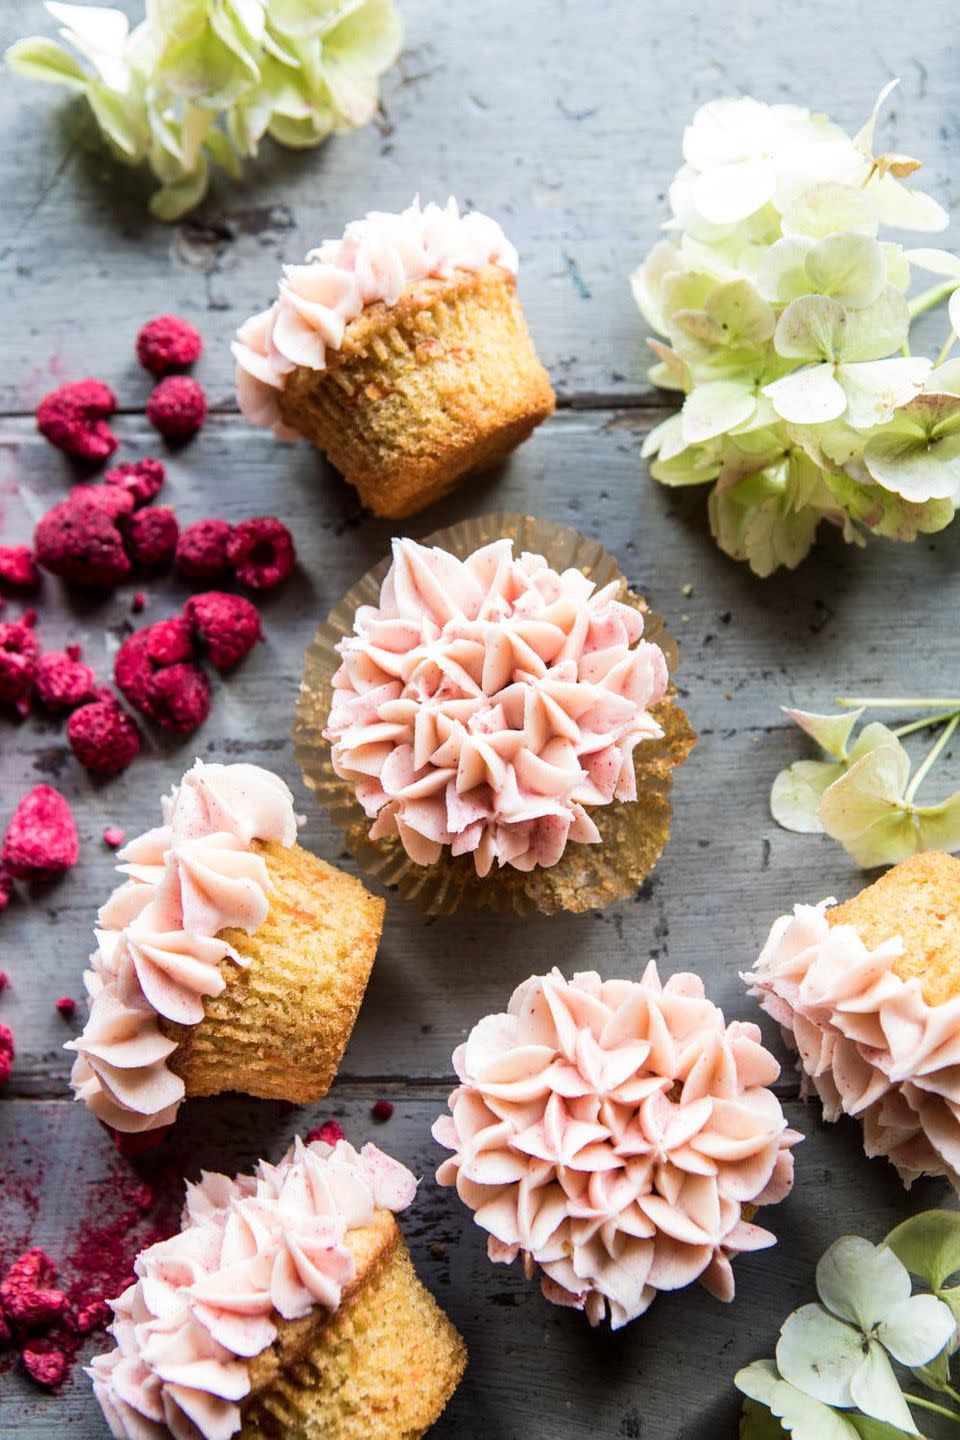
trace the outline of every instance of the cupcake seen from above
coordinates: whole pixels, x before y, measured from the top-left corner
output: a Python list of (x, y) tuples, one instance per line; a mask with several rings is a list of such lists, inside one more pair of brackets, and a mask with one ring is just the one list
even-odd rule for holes
[(369, 1143), (358, 1152), (344, 1140), (303, 1143), (298, 1139), (277, 1166), (260, 1161), (253, 1173), (235, 1177), (205, 1172), (198, 1184), (188, 1184), (180, 1233), (141, 1252), (134, 1265), (136, 1281), (112, 1303), (114, 1349), (94, 1358), (87, 1372), (115, 1440), (227, 1440), (237, 1433), (244, 1440), (418, 1440), (438, 1418), (460, 1381), (466, 1362), (466, 1346), (417, 1276), (395, 1215), (413, 1202), (418, 1184), (410, 1171)]
[(490, 1260), (507, 1264), (521, 1256), (529, 1279), (539, 1270), (543, 1294), (555, 1304), (584, 1310), (592, 1326), (608, 1318), (614, 1330), (644, 1314), (661, 1290), (675, 1290), (697, 1281), (723, 1302), (734, 1299), (733, 1258), (774, 1245), (776, 1236), (752, 1221), (757, 1208), (783, 1201), (793, 1184), (792, 1147), (803, 1137), (790, 1129), (772, 1089), (781, 1069), (752, 1023), (726, 1022), (694, 974), (675, 974), (663, 984), (652, 961), (639, 981), (605, 980), (591, 971), (566, 980), (558, 970), (528, 979), (512, 994), (506, 1013), (484, 1017), (452, 1056), (460, 1083), (433, 1129), (437, 1142), (454, 1153), (438, 1169), (437, 1181), (455, 1187), (486, 1236)]
[(305, 437), (323, 450), (375, 514), (397, 517), (413, 514), (446, 493), (466, 474), (496, 465), (554, 410), (555, 399), (547, 373), (536, 355), (516, 293), (517, 253), (494, 220), (476, 211), (461, 214), (455, 201), (421, 207), (418, 198), (401, 214), (372, 212), (308, 254), (306, 264), (285, 266), (276, 302), (241, 325), (234, 342), (237, 394), (242, 413), (254, 424), (271, 427), (282, 441)]
[(781, 1025), (785, 1040), (796, 1053), (805, 1091), (819, 1095), (828, 1122), (847, 1114), (862, 1121), (866, 1154), (890, 1159), (907, 1187), (920, 1175), (945, 1176), (960, 1193), (960, 860), (936, 851), (910, 857), (842, 905), (828, 898), (817, 905), (799, 905), (776, 921), (753, 970), (743, 977), (765, 1011)]
[[(390, 569), (366, 577), (325, 626), (308, 658), (300, 705), (299, 752), (308, 780), (346, 821), (348, 843), (363, 864), (433, 911), (451, 910), (461, 902), (531, 911), (585, 910), (633, 894), (666, 843), (670, 771), (693, 744), (688, 724), (670, 697), (667, 655), (672, 645), (600, 547), (559, 526), (491, 516), (450, 532), (452, 548), (395, 539)], [(543, 539), (558, 561), (523, 547)], [(472, 546), (502, 525), (512, 532)], [(318, 722), (330, 752), (315, 749)], [(586, 571), (575, 563), (580, 551), (591, 556)]]
[(357, 881), (299, 847), (292, 793), (279, 777), (257, 766), (206, 764), (199, 760), (162, 804), (163, 824), (133, 840), (118, 852), (124, 880), (98, 912), (97, 946), (85, 975), (90, 1011), (83, 1033), (65, 1047), (76, 1052), (71, 1081), (75, 1093), (104, 1124), (121, 1134), (158, 1130), (172, 1123), (184, 1098), (230, 1091), (306, 1104), (323, 1096), (331, 1084), (358, 1013), (381, 934), (385, 906)]

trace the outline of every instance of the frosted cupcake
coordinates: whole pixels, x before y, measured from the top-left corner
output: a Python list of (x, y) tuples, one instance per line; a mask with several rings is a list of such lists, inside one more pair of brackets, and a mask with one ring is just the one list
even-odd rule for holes
[[(358, 605), (337, 645), (324, 732), (334, 773), (354, 797), (363, 838), (356, 846), (356, 826), (347, 825), (348, 844), (387, 881), (414, 895), (424, 886), (430, 909), (445, 910), (462, 900), (545, 910), (585, 910), (634, 893), (666, 842), (668, 805), (642, 769), (647, 764), (668, 787), (670, 771), (693, 744), (687, 721), (669, 700), (665, 650), (645, 633), (645, 607), (616, 572), (603, 584), (573, 563), (555, 570), (544, 555), (524, 550), (508, 534), (462, 554), (404, 539), (394, 541), (391, 567), (374, 592), (376, 603)], [(304, 739), (315, 692), (310, 657), (301, 700), (300, 756), (314, 781)], [(587, 547), (573, 532), (546, 526), (553, 541)], [(592, 543), (601, 573), (609, 558)]]
[(846, 1113), (862, 1121), (867, 1156), (887, 1156), (908, 1187), (919, 1174), (946, 1176), (960, 1193), (960, 860), (934, 851), (907, 859), (843, 905), (828, 899), (815, 906), (800, 905), (776, 921), (753, 971), (743, 977), (762, 1006), (781, 1026), (787, 1043), (796, 1051), (805, 1089), (820, 1096), (828, 1122)]
[(476, 211), (461, 215), (453, 199), (444, 207), (417, 201), (400, 214), (373, 212), (308, 254), (306, 264), (285, 266), (276, 302), (240, 327), (234, 345), (238, 402), (245, 417), (256, 425), (271, 426), (279, 439), (307, 438), (324, 451), (375, 514), (394, 517), (410, 515), (437, 499), (467, 473), (495, 465), (553, 411), (555, 400), (549, 379), (535, 352), (516, 294), (517, 253), (494, 220)]
[(432, 1133), (453, 1154), (436, 1172), (439, 1184), (453, 1186), (487, 1236), (489, 1258), (508, 1264), (521, 1256), (528, 1278), (539, 1270), (543, 1294), (555, 1304), (584, 1310), (592, 1326), (608, 1317), (614, 1330), (644, 1314), (660, 1290), (674, 1290), (697, 1281), (721, 1301), (734, 1298), (733, 1258), (772, 1245), (776, 1237), (751, 1221), (756, 1208), (783, 1200), (794, 1182), (791, 1147), (803, 1137), (789, 1129), (779, 1102), (769, 1087), (779, 1076), (779, 1064), (762, 1045), (758, 1026), (725, 1020), (694, 974), (676, 974), (663, 985), (652, 962), (639, 982), (604, 980), (591, 971), (566, 980), (559, 971), (532, 977), (513, 993), (506, 1013), (484, 1017), (452, 1056), (460, 1082)]
[(227, 1440), (238, 1433), (243, 1440), (418, 1440), (436, 1420), (460, 1381), (467, 1358), (462, 1340), (416, 1275), (394, 1214), (409, 1206), (417, 1190), (413, 1174), (368, 1143), (359, 1153), (346, 1143), (297, 1142), (277, 1166), (261, 1162), (250, 1175), (203, 1174), (200, 1184), (188, 1186), (180, 1233), (141, 1252), (135, 1263), (136, 1282), (112, 1303), (114, 1350), (93, 1359), (88, 1371), (111, 1432), (119, 1440)]
[(199, 760), (162, 804), (164, 824), (129, 843), (119, 854), (124, 881), (98, 913), (97, 947), (85, 976), (91, 1011), (82, 1034), (64, 1047), (77, 1053), (71, 1079), (75, 1094), (105, 1123), (119, 1132), (140, 1132), (170, 1125), (185, 1097), (233, 1091), (305, 1104), (323, 1096), (331, 1084), (359, 1010), (382, 930), (384, 906), (357, 881), (299, 847), (292, 793), (279, 777), (257, 766), (205, 764)]

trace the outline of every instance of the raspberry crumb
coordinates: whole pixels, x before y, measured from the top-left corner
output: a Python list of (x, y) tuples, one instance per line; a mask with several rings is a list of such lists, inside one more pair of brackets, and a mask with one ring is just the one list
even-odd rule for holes
[(35, 591), (39, 584), (39, 574), (33, 553), (26, 545), (0, 545), (0, 588), (24, 591)]
[(158, 507), (150, 506), (137, 511), (123, 521), (122, 529), (127, 553), (135, 564), (145, 569), (157, 569), (169, 566), (173, 559), (179, 535), (179, 527), (173, 510), (168, 507)]
[(95, 1300), (79, 1309), (72, 1318), (72, 1326), (79, 1335), (85, 1336), (96, 1329), (104, 1326), (109, 1322), (111, 1314), (108, 1304), (103, 1300)]
[(39, 645), (30, 627), (22, 622), (0, 622), (0, 704), (19, 705), (27, 700), (35, 677), (39, 655)]
[(334, 1146), (338, 1141), (346, 1139), (345, 1132), (337, 1121), (331, 1119), (309, 1131), (306, 1137), (308, 1143), (319, 1141)]
[(115, 849), (123, 845), (125, 838), (125, 831), (119, 827), (111, 826), (104, 829), (103, 834), (103, 839), (106, 845)]
[(117, 401), (112, 389), (97, 379), (86, 379), (63, 385), (43, 398), (36, 409), (37, 429), (55, 446), (69, 454), (91, 461), (104, 461), (117, 449), (118, 440), (105, 421), (117, 408)]
[(144, 591), (139, 590), (134, 593), (131, 602), (131, 612), (135, 614), (142, 613), (146, 605), (146, 595)]
[(7, 1083), (11, 1074), (16, 1051), (13, 1034), (8, 1026), (0, 1024), (0, 1085)]
[(181, 533), (176, 549), (176, 565), (179, 572), (189, 577), (211, 579), (220, 576), (228, 569), (227, 546), (234, 528), (224, 520), (210, 518), (193, 523)]
[(75, 642), (65, 646), (65, 653), (71, 660), (78, 661), (82, 659), (82, 648), (80, 644)]
[(250, 651), (262, 635), (260, 616), (255, 606), (245, 598), (221, 592), (210, 591), (195, 595), (186, 602), (185, 613), (205, 643), (210, 662), (218, 669), (223, 670), (234, 666)]
[(41, 655), (37, 663), (33, 684), (36, 695), (46, 708), (53, 711), (63, 711), (72, 709), (92, 699), (96, 686), (96, 677), (92, 668), (79, 660), (72, 658), (68, 652), (54, 652)]
[(79, 840), (76, 826), (70, 807), (62, 795), (50, 786), (38, 785), (21, 799), (9, 824), (3, 844), (2, 859), (6, 869), (15, 879), (50, 880), (75, 864), (79, 854)]
[(55, 1007), (58, 1012), (67, 1019), (72, 1018), (76, 1009), (76, 1002), (71, 996), (59, 996), (55, 1002)]
[[(0, 914), (2, 914), (8, 907), (13, 895), (13, 879), (9, 874), (0, 869)], [(5, 988), (0, 985), (0, 989)]]
[(390, 1119), (394, 1112), (394, 1107), (393, 1103), (385, 1099), (378, 1099), (371, 1108), (371, 1113), (374, 1119), (382, 1123)]
[(270, 589), (288, 577), (296, 564), (296, 552), (290, 531), (278, 519), (271, 517), (254, 517), (235, 526), (227, 546), (227, 559), (234, 571), (238, 581), (255, 589)]
[(104, 476), (104, 484), (126, 491), (132, 498), (135, 506), (143, 505), (151, 502), (162, 487), (165, 479), (165, 467), (161, 461), (152, 457), (144, 457), (136, 462), (125, 462), (107, 471)]
[(85, 486), (76, 488), (72, 494), (45, 514), (37, 525), (35, 539), (37, 558), (43, 567), (69, 581), (90, 587), (112, 589), (131, 573), (132, 564), (124, 549), (122, 537), (116, 522), (125, 505), (132, 509), (132, 502), (126, 491), (102, 487)]
[(170, 439), (187, 439), (201, 429), (206, 419), (207, 407), (205, 394), (201, 386), (190, 377), (174, 375), (160, 381), (149, 397), (146, 408), (146, 418), (161, 434)]
[[(128, 767), (140, 752), (141, 745), (139, 728), (108, 691), (108, 697), (82, 706), (71, 714), (67, 727), (67, 739), (77, 759), (90, 773), (105, 775), (118, 773)], [(118, 844), (122, 843), (124, 832), (104, 831), (104, 839), (111, 833), (119, 833)]]
[(5, 971), (0, 970), (0, 992), (6, 989), (10, 983), (9, 977)]
[(137, 357), (141, 365), (154, 376), (163, 376), (191, 365), (199, 358), (203, 348), (201, 337), (196, 329), (186, 321), (174, 315), (161, 315), (146, 323), (139, 331), (136, 342)]

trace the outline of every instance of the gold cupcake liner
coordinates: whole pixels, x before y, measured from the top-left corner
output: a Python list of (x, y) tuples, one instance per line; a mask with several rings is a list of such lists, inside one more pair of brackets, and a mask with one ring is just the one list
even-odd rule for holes
[[(306, 784), (329, 811), (361, 869), (432, 915), (451, 915), (462, 905), (520, 914), (584, 913), (631, 897), (656, 864), (670, 836), (672, 770), (685, 760), (697, 738), (685, 713), (676, 702), (672, 680), (666, 698), (651, 710), (665, 734), (658, 740), (642, 740), (634, 752), (638, 799), (595, 807), (589, 812), (601, 835), (600, 845), (570, 843), (556, 866), (522, 872), (507, 866), (481, 878), (476, 874), (472, 854), (454, 857), (446, 850), (434, 865), (418, 866), (407, 855), (398, 837), (370, 841), (371, 823), (356, 798), (353, 785), (335, 774), (330, 745), (323, 737), (332, 701), (333, 677), (341, 661), (335, 646), (352, 632), (356, 610), (362, 605), (376, 606), (392, 558), (388, 555), (351, 588), (322, 624), (307, 649), (294, 729), (295, 751)], [(501, 537), (513, 538), (516, 551), (542, 554), (555, 571), (578, 568), (601, 588), (615, 579), (621, 583), (620, 599), (644, 613), (644, 637), (662, 647), (671, 677), (679, 664), (678, 648), (660, 616), (630, 590), (617, 562), (601, 545), (566, 526), (522, 514), (491, 514), (436, 531), (422, 541), (462, 558)]]

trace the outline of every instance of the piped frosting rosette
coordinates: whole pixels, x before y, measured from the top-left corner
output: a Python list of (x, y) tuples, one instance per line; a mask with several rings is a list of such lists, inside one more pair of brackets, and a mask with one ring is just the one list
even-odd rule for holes
[(754, 1024), (726, 1023), (695, 974), (676, 974), (663, 985), (652, 961), (640, 981), (604, 980), (591, 971), (566, 980), (558, 970), (526, 980), (512, 995), (507, 1012), (482, 1019), (452, 1057), (461, 1082), (432, 1130), (437, 1141), (453, 1152), (436, 1173), (439, 1184), (453, 1185), (488, 1237), (489, 1259), (508, 1264), (521, 1255), (528, 1278), (539, 1268), (543, 1293), (553, 1303), (583, 1309), (594, 1326), (607, 1315), (616, 1329), (644, 1313), (660, 1290), (675, 1290), (697, 1280), (722, 1301), (734, 1298), (733, 1257), (775, 1244), (774, 1235), (752, 1222), (753, 1207), (779, 1202), (793, 1182), (792, 1146), (803, 1137), (789, 1129), (779, 1102), (769, 1088), (780, 1072)]
[(633, 894), (661, 853), (668, 834), (671, 768), (684, 759), (694, 740), (688, 721), (671, 699), (668, 670), (676, 661), (676, 647), (603, 549), (564, 527), (519, 516), (491, 516), (437, 533), (423, 543), (395, 539), (391, 560), (371, 571), (338, 606), (307, 652), (296, 730), (297, 752), (306, 778), (345, 828), (349, 846), (364, 867), (435, 913), (449, 913), (462, 902), (528, 911), (586, 910)]
[(929, 1005), (919, 977), (901, 978), (894, 968), (905, 947), (897, 934), (871, 949), (853, 924), (830, 925), (828, 911), (835, 901), (828, 898), (816, 906), (800, 905), (776, 921), (752, 972), (743, 976), (765, 1011), (780, 1024), (787, 1044), (796, 1051), (805, 1092), (819, 1095), (826, 1120), (834, 1122), (844, 1113), (862, 1121), (867, 1156), (886, 1156), (895, 1165), (907, 1188), (920, 1174), (946, 1176), (960, 1192), (960, 998)]
[(167, 1064), (178, 1043), (164, 1033), (161, 1021), (194, 1026), (204, 1018), (203, 999), (220, 994), (225, 987), (224, 964), (243, 966), (248, 962), (219, 933), (233, 927), (253, 935), (267, 916), (271, 884), (265, 861), (255, 848), (258, 840), (293, 846), (299, 828), (291, 792), (280, 778), (257, 766), (208, 764), (199, 760), (161, 805), (164, 824), (131, 841), (119, 852), (120, 872), (127, 876), (98, 913), (97, 946), (84, 977), (91, 1010), (82, 1034), (64, 1047), (77, 1053), (70, 1081), (75, 1094), (102, 1122), (123, 1133), (156, 1129), (172, 1123), (185, 1095), (184, 1081)]
[(408, 1170), (369, 1143), (359, 1153), (342, 1139), (333, 1147), (319, 1141), (304, 1145), (299, 1138), (278, 1165), (261, 1162), (252, 1174), (235, 1177), (205, 1172), (198, 1184), (188, 1184), (181, 1230), (168, 1240), (150, 1246), (136, 1258), (136, 1282), (112, 1302), (114, 1350), (94, 1358), (87, 1372), (115, 1440), (150, 1440), (171, 1434), (177, 1440), (227, 1440), (242, 1427), (242, 1401), (251, 1391), (250, 1361), (275, 1342), (281, 1322), (301, 1320), (317, 1307), (334, 1314), (358, 1270), (346, 1238), (352, 1230), (373, 1225), (377, 1209), (399, 1212), (411, 1204), (418, 1183)]
[(291, 373), (299, 367), (320, 371), (326, 367), (328, 353), (341, 347), (347, 325), (372, 303), (394, 306), (408, 286), (429, 278), (446, 279), (459, 269), (474, 272), (495, 264), (515, 276), (518, 266), (517, 252), (496, 222), (478, 211), (462, 213), (453, 197), (443, 207), (416, 199), (402, 213), (370, 212), (361, 220), (349, 223), (341, 238), (326, 241), (308, 253), (305, 264), (284, 266), (278, 297), (269, 308), (251, 317), (239, 328), (232, 348), (236, 363), (235, 382), (240, 410), (251, 424), (271, 428), (278, 439), (289, 442), (299, 437), (282, 419), (278, 397)]

